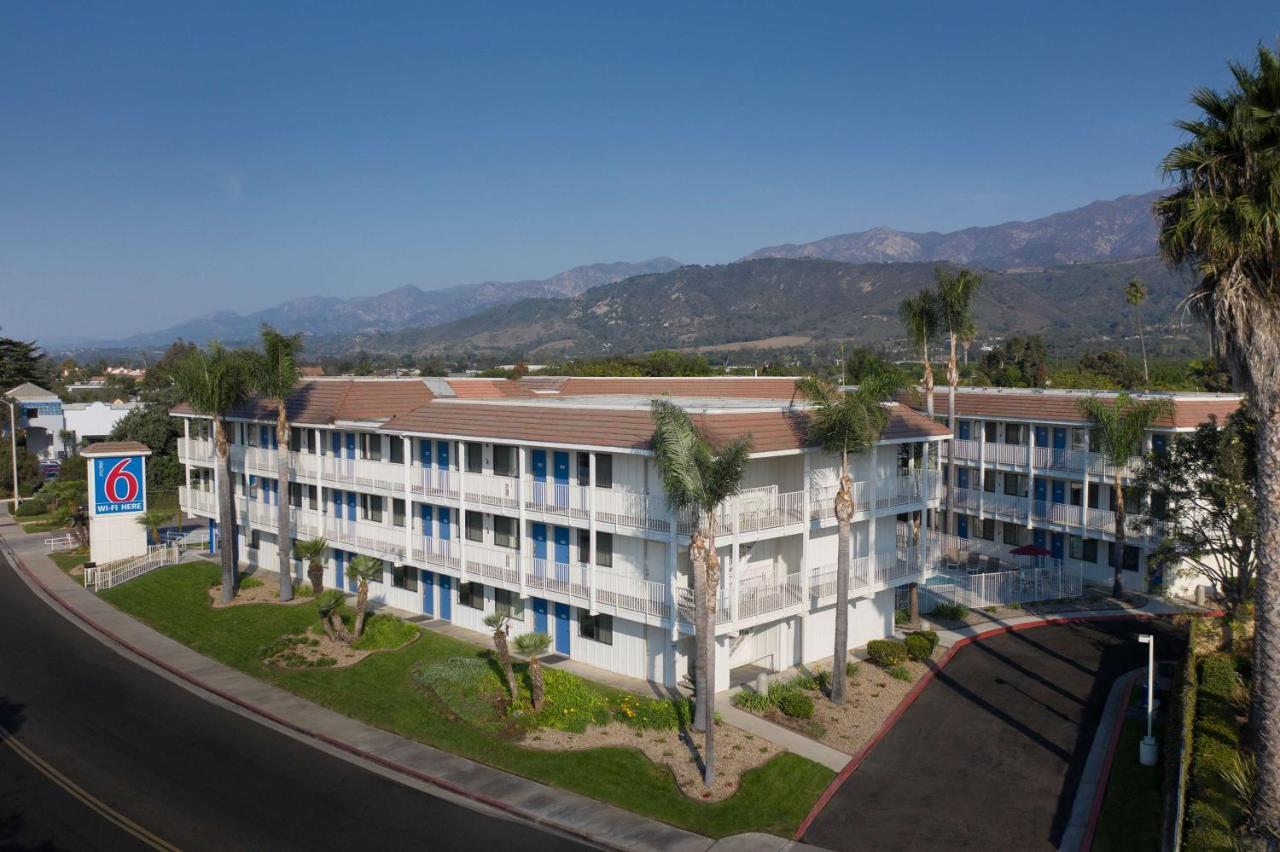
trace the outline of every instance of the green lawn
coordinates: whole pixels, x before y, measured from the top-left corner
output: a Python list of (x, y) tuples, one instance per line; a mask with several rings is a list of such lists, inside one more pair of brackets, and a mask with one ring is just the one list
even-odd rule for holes
[(65, 572), (77, 566), (84, 564), (89, 559), (89, 554), (85, 552), (64, 552), (50, 554), (50, 558)]
[[(1101, 852), (1158, 852), (1162, 845), (1163, 800), (1162, 789), (1165, 756), (1162, 747), (1159, 762), (1153, 767), (1142, 766), (1139, 759), (1139, 744), (1146, 732), (1146, 723), (1144, 718), (1126, 720), (1118, 744), (1092, 848)], [(1156, 724), (1154, 733), (1157, 743), (1163, 743), (1162, 725)]]
[(737, 793), (723, 802), (698, 802), (681, 793), (669, 771), (649, 761), (637, 750), (612, 748), (575, 752), (551, 752), (526, 749), (489, 731), (460, 721), (446, 706), (414, 685), (410, 673), (416, 664), (485, 653), (478, 646), (426, 631), (420, 640), (398, 651), (376, 654), (352, 667), (340, 669), (279, 670), (262, 665), (259, 651), (282, 635), (302, 630), (319, 620), (311, 606), (246, 605), (215, 611), (209, 604), (207, 589), (219, 580), (219, 567), (211, 563), (193, 563), (162, 569), (102, 594), (103, 599), (206, 655), (362, 721), (505, 770), (615, 804), (714, 838), (746, 831), (766, 831), (790, 836), (834, 775), (828, 768), (787, 753), (746, 774)]

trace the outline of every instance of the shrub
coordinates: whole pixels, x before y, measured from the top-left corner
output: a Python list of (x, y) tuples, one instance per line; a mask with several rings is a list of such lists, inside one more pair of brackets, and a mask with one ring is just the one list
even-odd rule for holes
[(802, 692), (791, 692), (784, 694), (778, 704), (779, 709), (785, 716), (801, 719), (812, 719), (815, 707), (813, 699)]
[(693, 702), (691, 698), (643, 698), (627, 695), (621, 699), (613, 716), (618, 720), (634, 727), (653, 730), (672, 730), (692, 724)]
[(419, 633), (419, 628), (403, 620), (388, 615), (375, 615), (366, 620), (364, 632), (361, 638), (352, 643), (353, 648), (364, 650), (377, 650), (399, 648), (416, 638)]
[(241, 578), (239, 585), (239, 590), (248, 590), (261, 587), (264, 585), (262, 580), (253, 576), (246, 576)]
[(1229, 779), (1238, 762), (1240, 733), (1234, 700), (1238, 687), (1238, 679), (1231, 658), (1224, 655), (1205, 656), (1199, 663), (1188, 814), (1188, 829), (1185, 846), (1193, 849), (1234, 848), (1234, 832), (1244, 819), (1236, 792)]
[(910, 659), (917, 662), (923, 661), (929, 658), (932, 652), (933, 647), (926, 637), (914, 633), (906, 636), (904, 642), (907, 653)]
[(792, 687), (798, 690), (816, 691), (820, 688), (819, 678), (815, 675), (798, 674), (786, 682)]
[(908, 659), (908, 650), (906, 645), (896, 639), (882, 639), (869, 642), (867, 648), (869, 658), (879, 666), (886, 668), (903, 663)]
[(18, 508), (13, 514), (17, 517), (29, 517), (48, 514), (49, 508), (46, 502), (40, 498), (31, 498), (21, 503)]
[(857, 676), (860, 668), (859, 663), (850, 661), (846, 662), (845, 671), (847, 677), (852, 678)]
[(930, 614), (935, 619), (951, 621), (962, 621), (968, 616), (969, 612), (968, 608), (960, 604), (952, 603), (940, 603), (934, 607)]
[(768, 695), (759, 693), (753, 690), (744, 688), (735, 694), (732, 699), (733, 705), (749, 712), (762, 713), (769, 709), (772, 705)]
[(908, 682), (912, 680), (912, 676), (909, 670), (905, 666), (897, 665), (889, 669), (888, 672), (890, 676), (898, 680)]
[(817, 670), (814, 675), (814, 679), (819, 690), (826, 692), (830, 690), (832, 682), (832, 672), (828, 670)]
[(939, 636), (937, 632), (932, 630), (922, 630), (918, 631), (913, 631), (912, 635), (921, 636), (929, 642), (930, 654), (936, 649), (939, 643)]
[(895, 609), (894, 616), (894, 621), (895, 625), (900, 625), (907, 624), (910, 619), (910, 615), (908, 609)]

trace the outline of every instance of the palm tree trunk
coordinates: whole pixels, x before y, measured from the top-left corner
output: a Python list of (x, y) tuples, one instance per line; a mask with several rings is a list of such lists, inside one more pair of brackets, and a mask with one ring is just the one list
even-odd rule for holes
[(718, 558), (713, 535), (709, 532), (704, 539), (704, 547), (707, 553), (705, 560), (707, 576), (704, 584), (705, 616), (708, 629), (704, 634), (704, 653), (705, 687), (700, 686), (700, 693), (705, 696), (706, 708), (704, 722), (705, 726), (704, 753), (704, 787), (711, 788), (715, 783), (714, 716), (714, 703), (716, 670), (716, 643), (715, 636), (716, 614), (716, 601), (719, 585), (719, 575)]
[(1255, 611), (1254, 660), (1250, 708), (1251, 728), (1254, 740), (1257, 774), (1252, 808), (1255, 825), (1275, 838), (1280, 838), (1280, 407), (1258, 415), (1257, 512), (1258, 516)]
[(956, 425), (955, 420), (955, 412), (956, 390), (959, 381), (957, 351), (957, 336), (953, 333), (949, 337), (948, 382), (948, 426), (954, 434)]
[[(918, 583), (912, 581), (908, 586), (908, 623), (913, 628), (918, 628), (920, 624), (919, 595)], [(912, 522), (913, 537), (912, 542), (913, 548), (912, 557), (919, 563), (918, 553), (919, 549), (920, 531), (921, 520), (918, 512)]]
[(507, 682), (513, 708), (517, 699), (517, 686), (505, 629), (495, 629), (493, 638)]
[(540, 661), (536, 655), (530, 655), (528, 672), (530, 678), (532, 706), (535, 712), (542, 710), (544, 695), (544, 686), (543, 675)]
[(292, 540), (292, 532), (290, 520), (289, 477), (288, 449), (289, 429), (285, 413), (284, 400), (278, 400), (277, 435), (276, 459), (277, 463), (277, 544), (280, 578), (279, 600), (286, 602), (293, 599)]
[(1135, 305), (1135, 310), (1137, 321), (1137, 328), (1139, 337), (1143, 363), (1144, 389), (1149, 388), (1149, 382), (1148, 361), (1145, 346), (1145, 341), (1141, 317), (1140, 306)]
[(694, 677), (695, 701), (693, 727), (695, 731), (704, 731), (707, 726), (709, 697), (706, 690), (706, 660), (704, 640), (708, 630), (704, 592), (706, 584), (706, 568), (704, 552), (701, 543), (701, 529), (694, 529), (689, 549), (694, 606)]
[(356, 616), (354, 628), (354, 635), (357, 640), (362, 637), (365, 621), (368, 596), (368, 584), (366, 580), (360, 579), (358, 589), (356, 608)]
[(1113, 490), (1116, 502), (1115, 519), (1115, 546), (1113, 554), (1113, 583), (1112, 596), (1118, 599), (1123, 596), (1123, 583), (1122, 574), (1126, 541), (1126, 518), (1123, 489), (1118, 469), (1113, 482)]
[(923, 364), (924, 387), (926, 400), (927, 415), (932, 419), (935, 413), (934, 396), (934, 377), (932, 367), (930, 362), (927, 341), (922, 344), (922, 350), (921, 352)]
[(221, 599), (224, 604), (229, 603), (234, 597), (238, 583), (238, 573), (235, 556), (236, 546), (236, 528), (234, 499), (232, 487), (232, 475), (228, 444), (223, 423), (216, 417), (214, 421), (215, 441), (215, 448), (221, 470), (218, 479), (219, 528), (220, 536), (219, 548), (222, 571), (222, 584)]
[(847, 453), (842, 459), (842, 469), (840, 486), (835, 497), (835, 509), (838, 525), (835, 640), (833, 656), (831, 686), (831, 699), (836, 705), (844, 704), (846, 688), (845, 665), (848, 655), (848, 621), (850, 553), (850, 524), (853, 513), (853, 505), (850, 492), (851, 481), (847, 471)]
[(312, 587), (313, 594), (318, 597), (324, 590), (323, 584), (324, 576), (324, 566), (317, 560), (309, 560), (308, 574)]

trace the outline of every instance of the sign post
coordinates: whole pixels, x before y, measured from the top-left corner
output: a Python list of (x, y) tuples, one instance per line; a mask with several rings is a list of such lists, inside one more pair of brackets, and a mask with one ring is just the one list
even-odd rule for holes
[(151, 453), (149, 448), (138, 442), (104, 442), (91, 445), (81, 452), (88, 462), (88, 479), (90, 558), (96, 564), (100, 565), (147, 553), (147, 532), (136, 520), (147, 508), (145, 467), (146, 459)]
[(1147, 726), (1146, 735), (1140, 743), (1140, 763), (1144, 766), (1153, 766), (1157, 764), (1158, 751), (1157, 744), (1153, 734), (1154, 688), (1154, 636), (1150, 634), (1140, 634), (1137, 641), (1148, 646), (1148, 664), (1147, 673), (1146, 712)]

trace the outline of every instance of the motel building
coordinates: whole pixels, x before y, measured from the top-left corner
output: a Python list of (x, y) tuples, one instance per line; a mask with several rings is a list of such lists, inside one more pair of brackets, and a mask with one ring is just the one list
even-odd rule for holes
[[(1111, 553), (1115, 543), (1114, 467), (1099, 453), (1090, 433), (1090, 423), (1079, 411), (1079, 401), (1092, 395), (1113, 400), (1117, 393), (1100, 391), (980, 387), (959, 387), (956, 393), (956, 436), (944, 446), (944, 475), (949, 489), (944, 511), (937, 514), (944, 559), (952, 549), (1016, 564), (1010, 550), (1030, 544), (1044, 549), (1069, 570), (1078, 570), (1086, 582), (1109, 584), (1112, 576)], [(1158, 495), (1144, 498), (1134, 487), (1139, 465), (1135, 462), (1121, 471), (1126, 509), (1130, 514), (1123, 557), (1123, 579), (1126, 589), (1161, 591), (1187, 596), (1204, 580), (1175, 576), (1153, 577), (1147, 560), (1166, 527), (1160, 519), (1167, 513)], [(1134, 394), (1135, 399), (1166, 398), (1173, 411), (1146, 433), (1143, 453), (1162, 452), (1176, 434), (1188, 432), (1214, 417), (1219, 423), (1241, 406), (1241, 394), (1179, 393)], [(935, 414), (944, 421), (948, 411), (947, 388), (935, 389)], [(924, 411), (923, 391), (899, 399)]]
[[(650, 449), (652, 398), (664, 394), (686, 409), (715, 444), (749, 433), (755, 442), (744, 488), (716, 520), (722, 579), (717, 606), (717, 689), (729, 688), (731, 671), (780, 670), (832, 656), (837, 529), (832, 506), (840, 460), (806, 444), (804, 404), (795, 399), (793, 378), (538, 378), (521, 379), (306, 378), (288, 401), (290, 481), (277, 483), (274, 406), (254, 400), (232, 413), (231, 458), (237, 522), (233, 544), (240, 563), (277, 571), (276, 516), (279, 501), (289, 501), (296, 538), (327, 538), (326, 585), (354, 589), (343, 569), (358, 553), (383, 559), (383, 576), (370, 586), (371, 599), (490, 635), (482, 620), (495, 609), (511, 615), (514, 634), (537, 630), (551, 635), (555, 653), (608, 671), (673, 687), (688, 674), (694, 647), (689, 556), (690, 517), (669, 509)], [(856, 511), (852, 525), (850, 648), (892, 634), (896, 588), (922, 579), (935, 541), (927, 533), (943, 497), (941, 463), (946, 428), (901, 404), (890, 403), (890, 422), (877, 446), (851, 461)], [(181, 508), (216, 528), (215, 458), (209, 419), (179, 406), (184, 432), (178, 451), (186, 472)], [(302, 580), (306, 567), (293, 559), (287, 570)]]

